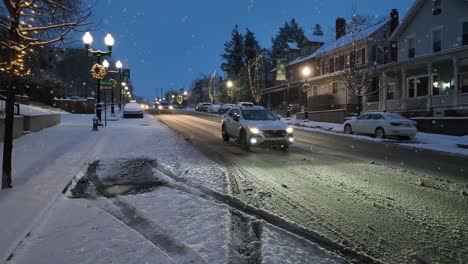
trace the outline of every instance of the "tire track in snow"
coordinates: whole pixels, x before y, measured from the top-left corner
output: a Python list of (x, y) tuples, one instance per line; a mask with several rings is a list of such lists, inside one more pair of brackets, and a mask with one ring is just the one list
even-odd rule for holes
[[(96, 205), (113, 216), (148, 240), (151, 243), (165, 253), (176, 263), (191, 263), (195, 264), (202, 263), (208, 263), (203, 258), (196, 253), (189, 247), (174, 239), (163, 229), (150, 220), (143, 216), (143, 213), (133, 206), (117, 198), (115, 199), (104, 199), (111, 207), (104, 205), (98, 198), (88, 194), (85, 196)], [(99, 161), (96, 161), (90, 165), (86, 174), (87, 179), (95, 186), (97, 190), (101, 189), (101, 190), (105, 189), (105, 184), (97, 177), (97, 169), (99, 165)]]

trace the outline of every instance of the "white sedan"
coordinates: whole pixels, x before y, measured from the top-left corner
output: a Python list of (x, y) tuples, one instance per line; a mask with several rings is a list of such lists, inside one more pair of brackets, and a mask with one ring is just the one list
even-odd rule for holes
[(127, 103), (124, 108), (123, 113), (123, 118), (127, 118), (132, 116), (136, 117), (143, 118), (144, 115), (143, 112), (144, 111), (142, 107), (137, 103)]
[(405, 139), (416, 136), (417, 131), (416, 122), (415, 122), (400, 115), (392, 113), (378, 112), (373, 113), (367, 113), (347, 121), (344, 124), (344, 132), (351, 135), (352, 133), (373, 135), (378, 138), (384, 138), (388, 136), (393, 137), (393, 136)]

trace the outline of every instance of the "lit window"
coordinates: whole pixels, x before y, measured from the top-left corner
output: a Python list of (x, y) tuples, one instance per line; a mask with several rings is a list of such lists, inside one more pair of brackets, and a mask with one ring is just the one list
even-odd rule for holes
[(442, 49), (442, 33), (440, 29), (438, 30), (433, 31), (433, 52), (440, 52)]
[(437, 15), (441, 14), (442, 8), (441, 4), (442, 0), (433, 0), (433, 15)]

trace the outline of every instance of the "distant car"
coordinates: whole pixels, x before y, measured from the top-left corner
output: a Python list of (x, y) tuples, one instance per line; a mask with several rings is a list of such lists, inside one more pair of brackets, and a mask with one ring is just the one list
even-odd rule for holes
[(136, 117), (143, 118), (144, 116), (143, 112), (144, 110), (139, 103), (127, 103), (124, 108), (123, 113), (123, 118)]
[(239, 107), (237, 106), (230, 109), (224, 117), (222, 123), (222, 139), (227, 142), (232, 138), (235, 138), (240, 143), (242, 148), (247, 150), (252, 146), (257, 146), (264, 145), (281, 147), (282, 150), (287, 150), (289, 146), (294, 142), (293, 132), (293, 128), (289, 126), (284, 122), (271, 111), (262, 107)]
[(206, 112), (208, 111), (208, 107), (212, 104), (210, 103), (204, 102), (202, 103), (198, 103), (195, 109), (198, 112)]
[(416, 122), (394, 113), (375, 112), (373, 113), (367, 113), (355, 118), (349, 120), (344, 123), (344, 132), (348, 134), (354, 133), (372, 135), (378, 138), (393, 137), (398, 137), (401, 139), (407, 139), (416, 136), (417, 131)]
[(223, 115), (230, 109), (236, 105), (234, 104), (222, 104), (218, 110), (218, 114)]
[(157, 109), (159, 114), (171, 114), (174, 108), (174, 107), (167, 102), (163, 102), (165, 101), (161, 102), (160, 102)]
[(218, 113), (220, 106), (219, 104), (211, 104), (208, 108), (208, 112), (210, 113), (214, 113), (218, 114)]
[(238, 101), (237, 106), (248, 107), (253, 107), (254, 105), (254, 103), (250, 102), (239, 102)]

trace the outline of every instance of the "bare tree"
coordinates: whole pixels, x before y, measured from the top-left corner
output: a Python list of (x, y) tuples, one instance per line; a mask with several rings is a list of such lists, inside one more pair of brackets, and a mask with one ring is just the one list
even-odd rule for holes
[(0, 21), (0, 29), (6, 33), (7, 37), (0, 40), (0, 46), (8, 51), (5, 59), (0, 67), (0, 70), (8, 73), (8, 82), (6, 94), (5, 119), (5, 126), (3, 155), (2, 188), (12, 188), (11, 168), (13, 143), (14, 101), (18, 78), (29, 75), (31, 71), (26, 68), (24, 61), (26, 57), (35, 55), (35, 49), (39, 49), (47, 45), (58, 42), (66, 42), (66, 38), (68, 34), (74, 31), (78, 31), (80, 27), (85, 25), (85, 22), (91, 15), (90, 9), (84, 7), (83, 3), (79, 0), (3, 0), (4, 6), (0, 7), (1, 16), (5, 18)]
[(216, 94), (216, 85), (217, 87), (216, 76), (217, 72), (216, 69), (210, 78), (208, 82), (208, 91), (210, 102), (213, 103), (215, 102)]
[(257, 104), (260, 103), (262, 96), (263, 91), (265, 87), (265, 79), (266, 79), (264, 67), (264, 60), (262, 55), (258, 54), (255, 59), (250, 60), (247, 65), (248, 69), (248, 74), (250, 85), (252, 95), (254, 99)]

